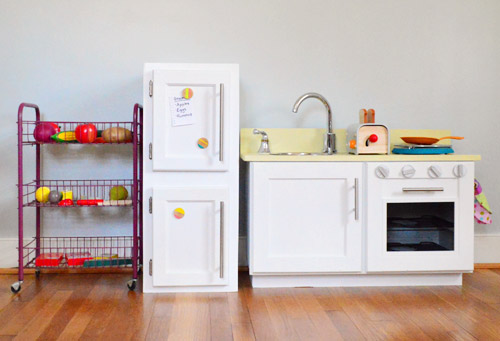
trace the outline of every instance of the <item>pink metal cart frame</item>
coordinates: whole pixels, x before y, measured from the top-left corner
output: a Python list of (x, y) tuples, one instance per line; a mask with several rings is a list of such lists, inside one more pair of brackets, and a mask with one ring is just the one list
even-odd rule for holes
[[(48, 267), (72, 267), (76, 268), (95, 267), (103, 268), (131, 266), (133, 271), (133, 279), (126, 283), (130, 291), (135, 289), (138, 275), (143, 263), (143, 226), (142, 222), (143, 212), (142, 206), (143, 198), (143, 164), (142, 160), (143, 122), (143, 108), (138, 103), (134, 105), (133, 122), (62, 122), (48, 121), (63, 127), (63, 131), (72, 131), (80, 124), (91, 123), (101, 130), (113, 127), (121, 127), (132, 131), (132, 141), (118, 142), (133, 144), (133, 179), (119, 180), (49, 180), (41, 179), (41, 144), (56, 144), (56, 142), (39, 142), (34, 139), (33, 132), (37, 125), (41, 124), (40, 110), (37, 105), (28, 103), (21, 103), (18, 110), (18, 247), (19, 266), (18, 281), (11, 286), (11, 290), (15, 293), (19, 292), (23, 281), (25, 268), (35, 268), (35, 272), (38, 277), (41, 268)], [(35, 198), (35, 191), (41, 186), (48, 186), (57, 190), (64, 188), (70, 188), (79, 196), (91, 196), (109, 200), (101, 200), (102, 204), (95, 207), (120, 206), (132, 206), (133, 214), (133, 236), (91, 237), (41, 237), (41, 207), (61, 207), (55, 204), (37, 202)], [(23, 146), (34, 146), (36, 150), (36, 170), (35, 181), (24, 183), (23, 152)], [(36, 231), (34, 240), (24, 245), (24, 207), (36, 207)], [(120, 185), (131, 191), (131, 204), (126, 200), (111, 200), (108, 194), (111, 187)], [(35, 110), (35, 121), (24, 120), (24, 108), (31, 108)], [(54, 258), (41, 260), (42, 251), (47, 252), (42, 255)], [(75, 203), (69, 207), (82, 207)], [(100, 143), (104, 145), (109, 143)]]

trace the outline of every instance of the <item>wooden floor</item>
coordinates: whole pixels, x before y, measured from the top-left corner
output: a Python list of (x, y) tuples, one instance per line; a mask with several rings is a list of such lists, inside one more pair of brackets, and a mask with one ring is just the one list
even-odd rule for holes
[(241, 273), (240, 292), (227, 294), (178, 294), (144, 295), (139, 292), (129, 292), (125, 286), (130, 274), (85, 274), (77, 275), (43, 274), (38, 281), (32, 275), (27, 277), (20, 294), (11, 295), (10, 286), (16, 276), (8, 275), (0, 276), (0, 339), (38, 340), (114, 340), (141, 339), (158, 340), (164, 339), (179, 340), (349, 340), (491, 340), (500, 339), (500, 270), (482, 270), (464, 276), (464, 287), (322, 288), (267, 289), (251, 289), (247, 275)]

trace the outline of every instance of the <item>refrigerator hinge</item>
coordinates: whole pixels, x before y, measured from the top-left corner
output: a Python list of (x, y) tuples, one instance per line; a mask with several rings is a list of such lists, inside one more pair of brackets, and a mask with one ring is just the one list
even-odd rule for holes
[(153, 95), (153, 82), (154, 81), (150, 80), (149, 85), (149, 97), (152, 97)]
[(152, 206), (153, 202), (152, 204), (152, 197), (149, 197), (149, 213), (152, 214), (153, 207)]
[(151, 161), (153, 156), (152, 151), (152, 143), (150, 143), (149, 146), (149, 158)]
[(152, 259), (150, 259), (149, 262), (149, 275), (152, 276), (153, 271), (152, 267), (153, 263)]

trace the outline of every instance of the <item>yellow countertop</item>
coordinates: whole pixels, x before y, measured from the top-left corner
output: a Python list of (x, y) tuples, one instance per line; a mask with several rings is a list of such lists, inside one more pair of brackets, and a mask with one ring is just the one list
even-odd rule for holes
[(402, 155), (398, 154), (382, 155), (357, 155), (347, 154), (324, 155), (297, 156), (279, 155), (249, 154), (241, 154), (241, 160), (248, 162), (368, 162), (373, 161), (377, 162), (386, 161), (400, 162), (407, 161), (478, 161), (481, 159), (480, 155), (459, 155), (455, 154), (443, 155)]
[[(399, 154), (381, 155), (355, 155), (347, 153), (346, 144), (346, 131), (343, 129), (336, 129), (335, 132), (337, 140), (337, 149), (338, 153), (333, 155), (314, 155), (304, 156), (272, 155), (258, 154), (257, 152), (260, 145), (260, 135), (253, 135), (251, 128), (242, 128), (240, 135), (240, 156), (243, 161), (252, 162), (354, 162), (409, 161), (477, 161), (481, 160), (481, 155), (461, 155), (457, 154), (437, 155), (403, 155)], [(324, 129), (295, 129), (265, 128), (261, 130), (267, 131), (269, 138), (269, 143), (272, 153), (291, 152), (311, 152), (316, 153), (320, 152), (323, 144), (323, 139)], [(438, 137), (451, 135), (451, 132), (447, 130), (390, 130), (391, 150), (394, 144), (401, 144), (400, 136), (421, 136)], [(458, 142), (459, 143), (466, 143), (466, 140)], [(442, 141), (441, 144), (447, 143)]]

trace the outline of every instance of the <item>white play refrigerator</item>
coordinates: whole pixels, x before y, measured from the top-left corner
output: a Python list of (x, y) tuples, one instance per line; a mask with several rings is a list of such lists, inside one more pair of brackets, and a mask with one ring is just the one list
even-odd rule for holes
[(144, 190), (143, 196), (144, 258), (143, 291), (147, 293), (168, 292), (184, 292), (237, 291), (238, 277), (238, 242), (239, 88), (239, 67), (235, 64), (144, 64)]

